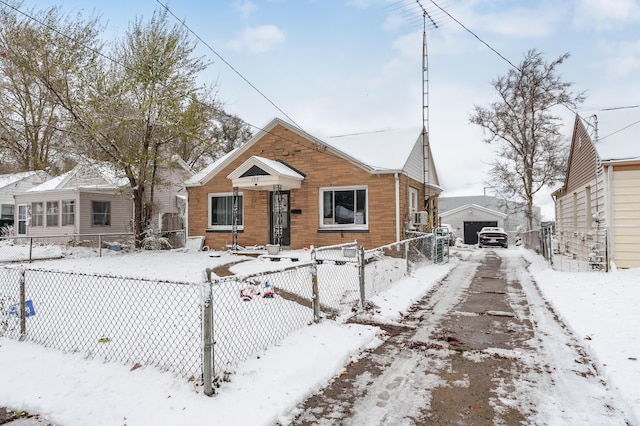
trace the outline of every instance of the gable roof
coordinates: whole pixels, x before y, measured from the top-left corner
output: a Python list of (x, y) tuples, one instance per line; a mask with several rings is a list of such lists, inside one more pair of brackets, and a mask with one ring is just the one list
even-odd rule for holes
[(597, 139), (595, 134), (593, 125), (585, 125), (590, 134), (590, 138), (597, 153), (602, 161), (640, 160), (640, 108), (626, 108), (620, 109), (595, 111), (589, 115), (582, 113), (583, 117), (597, 117)]
[(45, 171), (37, 170), (39, 171), (32, 171), (22, 172), (10, 174), (4, 174), (0, 175), (0, 189), (4, 188), (11, 185), (34, 176), (38, 176), (43, 179), (49, 176)]
[[(71, 170), (59, 176), (53, 178), (29, 190), (28, 192), (38, 192), (69, 189), (75, 189), (114, 190), (122, 188), (128, 184), (128, 180), (118, 175), (112, 166), (106, 163), (83, 163), (78, 165)], [(92, 178), (89, 180), (84, 180), (88, 177)]]
[(473, 210), (481, 212), (487, 214), (489, 214), (505, 219), (508, 215), (505, 213), (488, 208), (475, 204), (466, 204), (439, 214), (442, 217), (447, 217), (466, 210)]
[(265, 190), (273, 188), (274, 185), (280, 185), (286, 190), (296, 188), (300, 188), (301, 182), (304, 178), (302, 174), (294, 170), (281, 162), (253, 155), (226, 177), (232, 181), (234, 187), (245, 188), (255, 190)]
[[(411, 154), (415, 152), (416, 145), (421, 143), (421, 132), (419, 128), (348, 135), (321, 140), (278, 118), (275, 118), (246, 143), (220, 158), (196, 174), (190, 179), (185, 182), (185, 186), (199, 186), (207, 182), (229, 163), (246, 151), (257, 142), (266, 134), (272, 131), (278, 125), (282, 126), (302, 137), (340, 157), (357, 165), (372, 173), (392, 173), (405, 171)], [(434, 167), (433, 175), (435, 184), (438, 178)]]

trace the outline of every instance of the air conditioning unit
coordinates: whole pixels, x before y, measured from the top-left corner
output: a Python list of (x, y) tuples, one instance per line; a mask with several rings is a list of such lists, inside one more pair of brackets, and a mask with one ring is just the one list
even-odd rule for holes
[(429, 216), (427, 211), (420, 211), (414, 213), (414, 221), (413, 221), (415, 225), (427, 225)]

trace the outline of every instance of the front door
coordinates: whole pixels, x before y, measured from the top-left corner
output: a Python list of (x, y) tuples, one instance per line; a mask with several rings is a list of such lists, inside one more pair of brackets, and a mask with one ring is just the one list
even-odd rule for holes
[[(280, 241), (280, 246), (290, 246), (291, 243), (289, 222), (290, 220), (289, 199), (290, 191), (280, 191), (278, 197), (277, 197), (275, 192), (270, 192), (270, 229), (269, 244), (276, 244), (279, 232), (281, 236)], [(278, 208), (277, 199), (280, 198), (280, 208)]]
[(27, 235), (28, 210), (28, 205), (18, 205), (18, 210), (17, 234), (18, 235)]

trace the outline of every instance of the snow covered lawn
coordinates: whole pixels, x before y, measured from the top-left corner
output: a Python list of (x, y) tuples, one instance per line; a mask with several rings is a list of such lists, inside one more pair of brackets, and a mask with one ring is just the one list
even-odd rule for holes
[[(204, 423), (214, 421), (219, 425), (268, 425), (280, 420), (286, 423), (288, 411), (325, 384), (364, 349), (380, 344), (378, 327), (324, 322), (295, 331), (279, 344), (240, 365), (229, 383), (223, 383), (217, 396), (208, 399), (197, 384), (150, 367), (135, 368), (87, 358), (79, 354), (65, 354), (30, 343), (0, 338), (0, 405), (38, 413), (52, 422), (67, 426), (93, 424), (163, 425)], [(640, 344), (637, 332), (640, 322), (636, 309), (640, 300), (640, 270), (616, 271), (609, 273), (564, 273), (551, 271), (542, 258), (520, 248), (511, 248), (508, 255), (525, 255), (532, 263), (531, 270), (542, 292), (566, 323), (580, 336), (599, 362), (612, 387), (616, 388), (629, 409), (632, 423), (640, 424)], [(149, 252), (121, 257), (88, 258), (34, 263), (33, 267), (103, 273), (181, 281), (199, 282), (203, 279), (204, 270), (236, 259), (226, 254), (213, 258), (207, 253)], [(448, 265), (433, 265), (421, 268), (374, 298), (374, 303), (379, 307), (378, 320), (393, 322), (452, 268), (459, 261), (453, 257)], [(232, 272), (243, 274), (285, 267), (291, 261), (271, 262), (252, 260), (232, 266)], [(309, 253), (300, 251), (301, 262)]]

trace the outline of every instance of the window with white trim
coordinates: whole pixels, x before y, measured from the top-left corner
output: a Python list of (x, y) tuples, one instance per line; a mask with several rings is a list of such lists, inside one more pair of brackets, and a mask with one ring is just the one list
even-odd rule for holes
[(2, 204), (1, 207), (0, 219), (7, 220), (13, 220), (14, 216), (14, 205), (10, 204)]
[(111, 201), (92, 201), (92, 226), (110, 226)]
[(416, 189), (410, 186), (409, 191), (409, 210), (410, 216), (412, 219), (414, 215), (418, 210), (418, 205), (419, 191)]
[(42, 202), (33, 202), (31, 209), (31, 226), (44, 226), (44, 211)]
[(320, 188), (320, 195), (321, 227), (326, 228), (368, 229), (367, 186), (361, 187), (346, 187), (324, 188)]
[(69, 225), (75, 225), (75, 204), (74, 200), (67, 200), (62, 202), (62, 226)]
[[(234, 198), (233, 193), (217, 193), (213, 194), (209, 194), (208, 225), (208, 229), (221, 230), (231, 230), (232, 228), (234, 216), (233, 212), (234, 208)], [(238, 193), (237, 206), (238, 211), (237, 220), (238, 218), (237, 224), (238, 230), (242, 230), (244, 222), (243, 193)]]
[(46, 202), (46, 227), (55, 227), (59, 226), (59, 202), (57, 201)]

